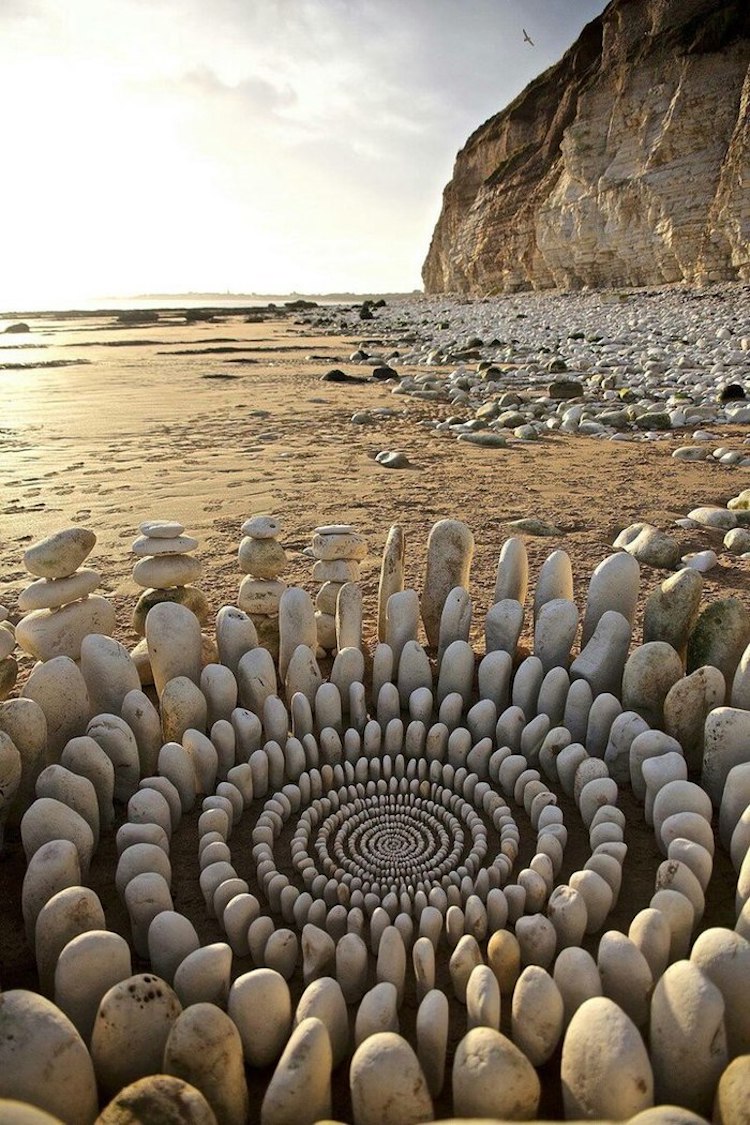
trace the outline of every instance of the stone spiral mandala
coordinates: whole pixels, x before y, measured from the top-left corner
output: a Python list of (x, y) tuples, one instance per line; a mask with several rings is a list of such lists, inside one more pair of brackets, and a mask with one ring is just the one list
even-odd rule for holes
[[(94, 1105), (92, 1074), (108, 1098), (138, 1079), (149, 1083), (149, 1097), (175, 1099), (179, 1079), (235, 1121), (249, 1118), (248, 1084), (263, 1097), (263, 1123), (330, 1118), (334, 1110), (361, 1125), (387, 1119), (382, 1090), (397, 1091), (400, 1120), (428, 1120), (439, 1111), (530, 1119), (539, 1111), (541, 1067), (554, 1069), (559, 1112), (628, 1119), (654, 1103), (674, 1101), (704, 1116), (721, 1080), (750, 1048), (750, 866), (750, 761), (713, 731), (716, 716), (745, 730), (745, 709), (712, 707), (716, 667), (688, 675), (672, 644), (656, 639), (630, 650), (632, 622), (613, 606), (636, 605), (638, 567), (613, 555), (591, 580), (580, 652), (571, 651), (579, 622), (565, 552), (553, 553), (538, 576), (533, 655), (516, 655), (525, 593), (525, 557), (516, 539), (506, 550), (505, 585), (487, 617), (487, 652), (479, 658), (463, 635), (468, 595), (458, 584), (426, 626), (438, 640), (431, 650), (418, 644), (410, 590), (395, 593), (404, 612), (374, 655), (371, 682), (357, 645), (342, 645), (324, 682), (311, 643), (312, 602), (303, 590), (291, 589), (288, 604), (309, 614), (290, 643), (282, 612), (279, 654), (257, 645), (232, 653), (230, 630), (246, 629), (246, 615), (234, 609), (217, 624), (218, 660), (202, 667), (193, 615), (184, 605), (157, 606), (149, 620), (158, 707), (140, 690), (123, 692), (121, 715), (96, 715), (43, 773), (20, 829), (29, 864), (23, 890), (24, 919), (36, 952), (42, 997), (19, 989), (0, 998), (20, 1029), (55, 1014), (60, 1041), (76, 1043), (79, 1104)], [(113, 799), (118, 804), (116, 886), (130, 929), (115, 933), (86, 878)], [(720, 838), (736, 870), (736, 928), (701, 925), (716, 874), (730, 865), (715, 848), (713, 821), (719, 808)], [(197, 830), (199, 885), (205, 917), (183, 908), (181, 874), (172, 864), (184, 818)], [(706, 710), (701, 775), (676, 733), (683, 712)], [(632, 902), (626, 858), (633, 839), (653, 866), (649, 896)], [(212, 1083), (208, 1027), (229, 1060), (221, 1092)], [(90, 672), (90, 646), (107, 669), (117, 643), (101, 637), (85, 649), (82, 667)], [(688, 1034), (675, 1014), (675, 993), (702, 1019)], [(591, 1060), (606, 1028), (616, 1028), (617, 1047)], [(637, 1075), (637, 1094), (618, 1080), (623, 1072)], [(717, 665), (727, 644), (726, 630), (713, 647)], [(34, 1070), (17, 1088), (30, 1101)], [(84, 672), (65, 666), (68, 690)], [(698, 1063), (713, 1042), (711, 1072)], [(417, 1022), (410, 1043), (405, 1035), (411, 1009)], [(590, 1067), (598, 1068), (595, 1093), (587, 1086)]]

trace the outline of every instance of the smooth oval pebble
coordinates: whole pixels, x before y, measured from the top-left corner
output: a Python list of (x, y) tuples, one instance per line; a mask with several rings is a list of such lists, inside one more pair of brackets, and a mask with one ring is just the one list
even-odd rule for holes
[(354, 1125), (414, 1125), (433, 1120), (433, 1106), (425, 1078), (414, 1051), (402, 1037), (392, 1032), (380, 1032), (368, 1037), (356, 1050), (350, 1063), (350, 1085)]
[(541, 1093), (540, 1080), (532, 1064), (519, 1048), (498, 1031), (485, 1027), (469, 1030), (456, 1048), (453, 1066), (453, 1112), (456, 1117), (503, 1119), (510, 1120), (533, 1120), (537, 1114)]

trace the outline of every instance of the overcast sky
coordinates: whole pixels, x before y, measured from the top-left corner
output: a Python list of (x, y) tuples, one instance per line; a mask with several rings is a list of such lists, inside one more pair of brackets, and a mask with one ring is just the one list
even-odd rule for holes
[[(456, 154), (474, 128), (507, 104), (530, 80), (557, 60), (605, 3), (593, 0), (0, 0), (1, 209), (0, 307), (136, 293), (187, 291), (301, 292), (409, 290), (420, 286), (420, 271)], [(523, 43), (524, 27), (536, 45)]]

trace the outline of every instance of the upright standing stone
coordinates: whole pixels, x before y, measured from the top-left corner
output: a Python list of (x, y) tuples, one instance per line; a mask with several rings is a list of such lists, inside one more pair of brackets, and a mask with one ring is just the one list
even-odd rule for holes
[(126, 978), (109, 989), (102, 998), (94, 1024), (91, 1042), (91, 1054), (99, 1087), (104, 1095), (110, 1097), (127, 1084), (143, 1077), (161, 1072), (165, 1045), (172, 1027), (181, 1012), (181, 1004), (173, 991), (164, 981), (152, 974), (146, 973)]
[(724, 1022), (725, 1004), (720, 991), (698, 966), (688, 961), (679, 961), (669, 966), (656, 985), (651, 1003), (650, 1040), (657, 1103), (678, 1104), (710, 1118), (717, 1082), (729, 1060)]
[(665, 732), (681, 744), (690, 772), (698, 772), (701, 768), (705, 745), (705, 721), (713, 710), (723, 705), (726, 693), (726, 686), (723, 675), (717, 668), (705, 665), (679, 680), (671, 687), (664, 700), (663, 711)]
[(256, 628), (250, 616), (236, 606), (223, 606), (219, 611), (216, 618), (216, 637), (220, 662), (231, 670), (236, 677), (240, 660), (245, 653), (258, 645), (258, 637)]
[(390, 596), (403, 590), (404, 584), (405, 536), (403, 528), (396, 523), (390, 529), (387, 537), (382, 559), (378, 593), (378, 639), (381, 643), (386, 641), (386, 609)]
[(11, 806), (21, 781), (22, 773), (22, 762), (20, 753), (7, 734), (0, 730), (0, 854), (3, 848), (5, 825), (10, 813)]
[(21, 697), (35, 701), (44, 713), (47, 726), (46, 764), (56, 761), (66, 743), (72, 738), (84, 734), (91, 714), (90, 704), (87, 687), (79, 668), (73, 660), (66, 656), (60, 656), (34, 667), (21, 692)]
[(315, 653), (317, 649), (317, 632), (315, 620), (315, 607), (308, 593), (299, 587), (290, 587), (282, 595), (279, 606), (279, 631), (280, 637), (279, 660), (279, 673), (281, 680), (285, 681), (288, 666), (295, 649), (301, 645), (305, 645)]
[(171, 603), (161, 603), (151, 608), (146, 620), (146, 638), (155, 687), (159, 697), (169, 680), (179, 676), (185, 676), (195, 684), (199, 684), (202, 664), (200, 624), (194, 614), (183, 606)]
[(582, 629), (581, 648), (585, 647), (591, 637), (602, 614), (608, 610), (614, 610), (626, 617), (632, 626), (634, 618), (639, 589), (640, 568), (636, 559), (626, 552), (619, 552), (604, 559), (595, 569), (590, 580)]
[(616, 1003), (606, 997), (593, 997), (582, 1004), (572, 1017), (563, 1042), (561, 1068), (563, 1099), (566, 1119), (588, 1118), (625, 1120), (652, 1106), (654, 1102), (654, 1077), (645, 1045), (635, 1025)]
[(105, 930), (91, 930), (73, 937), (60, 952), (54, 975), (54, 1001), (74, 1024), (85, 1043), (89, 1043), (100, 1002), (109, 989), (132, 974), (130, 948), (123, 937)]
[(683, 677), (682, 663), (676, 651), (665, 642), (649, 642), (635, 649), (625, 664), (622, 683), (622, 708), (637, 711), (651, 726), (662, 727), (664, 701), (670, 689)]
[(730, 597), (710, 604), (701, 613), (688, 638), (687, 655), (687, 671), (691, 672), (702, 666), (709, 665), (716, 667), (723, 675), (729, 691), (743, 653), (750, 642), (750, 614), (743, 603), (737, 598)]
[(458, 640), (468, 642), (471, 627), (472, 607), (471, 599), (467, 590), (457, 587), (449, 592), (442, 610), (439, 632), (438, 663), (439, 668), (446, 649), (453, 641)]
[(665, 579), (648, 597), (644, 609), (643, 642), (663, 641), (671, 645), (685, 662), (688, 637), (698, 616), (703, 584), (700, 572), (688, 567), (681, 570)]
[(707, 715), (704, 730), (704, 750), (702, 766), (701, 784), (708, 793), (715, 808), (720, 805), (727, 776), (732, 768), (750, 761), (750, 712), (743, 709), (726, 707), (717, 707)]
[(94, 1070), (88, 1051), (72, 1023), (52, 1002), (33, 992), (24, 990), (11, 990), (0, 994), (0, 1025), (3, 1029), (0, 1038), (0, 1098), (29, 1103), (50, 1114), (50, 1119), (77, 1125), (92, 1125), (98, 1113), (98, 1101)]
[(620, 696), (623, 672), (631, 639), (631, 626), (627, 619), (616, 611), (608, 610), (603, 613), (589, 641), (572, 663), (570, 669), (571, 680), (583, 679), (588, 683), (594, 696), (604, 693)]
[(473, 533), (465, 523), (455, 520), (441, 520), (433, 526), (428, 537), (426, 573), (421, 603), (422, 617), (430, 646), (437, 648), (439, 640), (440, 621), (445, 600), (452, 589), (459, 586), (469, 589), (469, 575), (474, 547)]
[(368, 1037), (357, 1049), (351, 1061), (350, 1084), (354, 1125), (415, 1125), (433, 1120), (433, 1106), (425, 1078), (414, 1051), (406, 1041), (393, 1032), (380, 1032)]
[(313, 1125), (317, 1121), (329, 1118), (331, 1113), (331, 1081), (332, 1061), (330, 1040), (324, 1024), (314, 1016), (302, 1020), (293, 1031), (266, 1090), (261, 1109), (260, 1125), (285, 1125), (292, 1121), (297, 1125)]
[(244, 1125), (248, 1118), (249, 1102), (241, 1038), (233, 1022), (220, 1008), (208, 1003), (196, 1003), (184, 1010), (172, 1025), (164, 1050), (164, 1072), (182, 1079), (201, 1092), (216, 1114), (217, 1120), (227, 1125)]
[(534, 619), (536, 620), (543, 605), (547, 602), (557, 599), (573, 600), (573, 582), (572, 565), (569, 555), (563, 550), (557, 550), (551, 553), (541, 567), (537, 580), (534, 597)]
[(572, 600), (561, 598), (549, 600), (542, 605), (536, 618), (534, 637), (534, 654), (539, 657), (545, 674), (555, 667), (569, 668), (571, 650), (578, 627), (579, 615), (577, 607)]
[(504, 542), (498, 559), (493, 604), (508, 599), (518, 601), (523, 605), (525, 601), (528, 587), (528, 557), (524, 541), (521, 537), (511, 537)]
[(527, 1120), (533, 1120), (537, 1114), (541, 1093), (541, 1084), (534, 1068), (521, 1050), (497, 1030), (487, 1027), (478, 1027), (469, 1031), (459, 1043), (455, 1053), (453, 1067), (453, 1112), (456, 1117)]

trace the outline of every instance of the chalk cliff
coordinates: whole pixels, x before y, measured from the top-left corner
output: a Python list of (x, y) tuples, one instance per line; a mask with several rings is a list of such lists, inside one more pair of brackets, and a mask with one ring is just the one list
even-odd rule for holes
[(561, 60), (531, 83), (511, 104), (475, 131), (458, 155), (422, 272), (426, 291), (484, 294), (527, 289), (657, 285), (666, 283), (750, 280), (750, 4), (745, 0), (612, 0), (600, 17), (591, 22)]

